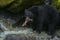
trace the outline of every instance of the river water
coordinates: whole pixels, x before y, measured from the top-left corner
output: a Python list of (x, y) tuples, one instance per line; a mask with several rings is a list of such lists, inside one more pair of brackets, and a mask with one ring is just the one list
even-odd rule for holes
[[(60, 40), (60, 37), (58, 37), (56, 35), (52, 39), (51, 36), (48, 35), (45, 32), (41, 32), (41, 34), (36, 33), (35, 31), (33, 32), (33, 30), (31, 28), (23, 28), (23, 27), (22, 28), (15, 28), (13, 30), (10, 31), (8, 28), (6, 28), (6, 26), (3, 24), (3, 20), (0, 20), (0, 27), (3, 30), (3, 32), (0, 32), (0, 40), (4, 40), (5, 39), (5, 40), (15, 39), (15, 40)], [(58, 34), (60, 35), (60, 31), (56, 32)], [(18, 35), (17, 37), (16, 35)], [(5, 39), (7, 37), (7, 39)], [(9, 36), (9, 35), (11, 35)], [(12, 22), (13, 22), (13, 21)], [(13, 35), (13, 36), (12, 35)], [(23, 36), (22, 36), (23, 35)], [(9, 38), (8, 37), (9, 37)], [(16, 38), (16, 39), (15, 38)]]

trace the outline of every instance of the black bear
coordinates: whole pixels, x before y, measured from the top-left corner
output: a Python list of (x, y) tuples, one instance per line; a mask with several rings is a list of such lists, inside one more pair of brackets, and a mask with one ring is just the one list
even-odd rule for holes
[[(54, 33), (56, 24), (58, 24), (58, 13), (57, 9), (50, 5), (43, 5), (39, 6), (33, 6), (30, 8), (25, 10), (25, 13), (26, 19), (23, 25), (22, 26), (26, 25), (26, 23), (30, 22), (28, 21), (34, 21), (32, 22), (33, 24), (33, 28), (32, 26), (33, 30), (35, 30), (40, 33), (42, 31), (43, 27), (43, 26), (47, 26), (48, 28), (48, 34), (50, 35)], [(32, 20), (32, 19), (33, 19), (34, 20)]]

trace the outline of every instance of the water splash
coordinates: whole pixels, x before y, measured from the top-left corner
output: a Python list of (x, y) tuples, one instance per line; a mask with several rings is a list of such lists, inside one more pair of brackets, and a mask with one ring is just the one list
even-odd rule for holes
[(8, 31), (10, 30), (6, 28), (3, 24), (4, 23), (0, 23), (0, 28), (4, 31)]

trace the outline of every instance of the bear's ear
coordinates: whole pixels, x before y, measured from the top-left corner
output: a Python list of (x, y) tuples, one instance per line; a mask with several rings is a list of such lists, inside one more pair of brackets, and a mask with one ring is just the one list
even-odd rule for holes
[(49, 5), (53, 4), (52, 3), (52, 0), (44, 0), (44, 4)]

